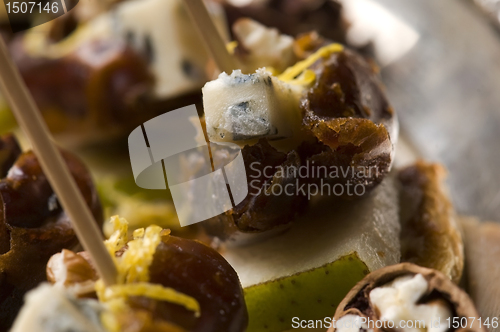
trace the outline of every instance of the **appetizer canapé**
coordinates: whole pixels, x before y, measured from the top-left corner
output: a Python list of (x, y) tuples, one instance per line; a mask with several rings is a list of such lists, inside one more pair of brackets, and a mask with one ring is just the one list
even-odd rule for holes
[[(237, 69), (231, 74), (222, 73), (219, 78), (206, 84), (203, 91), (206, 130), (209, 140), (216, 142), (232, 142), (240, 145), (245, 162), (246, 174), (250, 193), (243, 202), (227, 213), (205, 222), (208, 232), (224, 240), (237, 240), (240, 234), (256, 234), (286, 228), (307, 207), (310, 197), (300, 189), (303, 185), (320, 185), (325, 184), (331, 188), (351, 186), (361, 190), (356, 194), (343, 193), (338, 195), (348, 199), (354, 199), (366, 195), (382, 181), (391, 169), (398, 132), (397, 119), (385, 96), (375, 68), (354, 52), (338, 44), (333, 44), (319, 37), (304, 36), (295, 41), (295, 58), (301, 60), (277, 76), (272, 74), (277, 68), (258, 69), (255, 73), (246, 74)], [(256, 23), (246, 28), (256, 30), (261, 40), (260, 44), (266, 44), (265, 40), (277, 38), (272, 31), (266, 31)], [(271, 194), (275, 187), (287, 187), (292, 194)], [(284, 49), (278, 45), (274, 53), (281, 54)], [(284, 172), (279, 170), (303, 170), (307, 172)], [(259, 62), (257, 56), (251, 58), (252, 63)], [(239, 21), (236, 26), (248, 23)], [(267, 55), (263, 59), (270, 60), (271, 56)], [(300, 176), (305, 173), (310, 176)]]
[[(47, 266), (49, 280), (55, 284), (52, 293), (58, 294), (57, 288), (63, 285), (68, 295), (54, 297), (50, 306), (59, 308), (65, 297), (80, 296), (92, 297), (96, 295), (95, 291), (88, 293), (88, 284), (96, 287), (98, 301), (93, 301), (94, 311), (98, 308), (94, 316), (100, 317), (97, 322), (89, 320), (85, 323), (79, 322), (74, 328), (83, 329), (87, 323), (94, 327), (89, 331), (157, 331), (242, 332), (246, 329), (248, 318), (242, 290), (237, 274), (221, 255), (214, 250), (196, 241), (171, 236), (168, 231), (155, 226), (134, 231), (134, 239), (127, 240), (127, 222), (115, 216), (112, 220), (116, 232), (105, 242), (108, 249), (115, 257), (119, 272), (117, 284), (106, 288), (97, 278), (85, 253), (76, 254), (66, 251), (53, 256)], [(36, 295), (32, 295), (14, 327), (14, 331), (25, 331), (36, 326), (40, 326), (40, 331), (63, 332), (66, 325), (64, 320), (59, 321), (59, 313), (45, 310)], [(81, 305), (73, 299), (73, 318), (83, 314), (78, 312), (88, 300)], [(46, 289), (42, 288), (34, 292), (50, 292)]]
[[(207, 52), (200, 46), (202, 41), (197, 35), (193, 24), (181, 0), (137, 0), (133, 1), (115, 1), (113, 5), (92, 5), (84, 1), (67, 14), (43, 25), (35, 27), (15, 37), (10, 46), (13, 57), (49, 126), (63, 144), (73, 146), (91, 142), (96, 143), (112, 138), (121, 137), (146, 120), (170, 110), (200, 101), (200, 88), (208, 79), (205, 73), (205, 67), (209, 58)], [(216, 3), (211, 3), (210, 12), (221, 32), (226, 33), (222, 10)], [(6, 110), (0, 108), (0, 119)], [(5, 130), (0, 122), (0, 132)]]

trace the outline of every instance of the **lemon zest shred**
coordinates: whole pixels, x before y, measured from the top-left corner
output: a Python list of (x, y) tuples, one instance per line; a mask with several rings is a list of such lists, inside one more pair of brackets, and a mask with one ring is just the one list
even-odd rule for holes
[(140, 238), (144, 237), (145, 232), (144, 228), (139, 228), (133, 231), (133, 238)]
[(125, 219), (115, 215), (116, 216), (112, 216), (110, 222), (113, 226), (114, 231), (108, 239), (104, 241), (105, 246), (112, 257), (115, 258), (116, 252), (122, 248), (127, 244), (128, 236), (127, 234), (128, 230), (128, 223)]
[(162, 228), (153, 224), (145, 229), (147, 230), (141, 229), (134, 231), (134, 240), (128, 242), (128, 248), (121, 257), (119, 267), (119, 277), (125, 279), (120, 281), (127, 283), (127, 284), (137, 282), (147, 282), (149, 279), (149, 266), (151, 265), (156, 248), (161, 243), (161, 234)]
[[(114, 285), (106, 288), (103, 299), (106, 303), (123, 297), (136, 296), (145, 296), (145, 297), (161, 301), (166, 301), (184, 306), (187, 309), (196, 313), (200, 312), (199, 303), (192, 297), (179, 292), (174, 289), (157, 284), (138, 282), (138, 283), (119, 285)], [(121, 307), (121, 302), (113, 302), (114, 305)]]
[(229, 53), (233, 55), (235, 50), (238, 45), (238, 42), (236, 41), (232, 41), (226, 44), (226, 48)]
[(117, 318), (116, 313), (125, 312), (129, 309), (124, 300), (122, 299), (113, 299), (106, 303), (108, 310), (101, 312), (101, 322), (106, 331), (113, 332), (122, 332), (122, 326)]
[(320, 48), (320, 49), (311, 55), (307, 58), (286, 69), (282, 74), (277, 77), (284, 82), (290, 82), (296, 77), (321, 58), (327, 57), (333, 53), (337, 53), (343, 51), (344, 48), (342, 44), (333, 43)]
[(306, 69), (295, 79), (288, 82), (286, 83), (293, 85), (300, 85), (307, 86), (311, 84), (315, 81), (316, 77), (316, 75), (312, 70), (308, 69)]

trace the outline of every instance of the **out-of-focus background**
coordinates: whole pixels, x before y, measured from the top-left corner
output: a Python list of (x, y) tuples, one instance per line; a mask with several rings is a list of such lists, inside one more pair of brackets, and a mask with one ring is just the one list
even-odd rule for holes
[(460, 213), (475, 215), (487, 220), (497, 220), (500, 213), (500, 150), (498, 146), (500, 142), (500, 61), (500, 45), (498, 23), (500, 8), (497, 1), (480, 0), (476, 2), (448, 0), (439, 1), (425, 0), (406, 1), (388, 0), (376, 0), (375, 2), (402, 21), (419, 36), (415, 44), (405, 55), (382, 68), (382, 74), (391, 101), (399, 113), (403, 138), (407, 138), (419, 155), (427, 159), (439, 161), (445, 164), (449, 171), (449, 186), (454, 203)]

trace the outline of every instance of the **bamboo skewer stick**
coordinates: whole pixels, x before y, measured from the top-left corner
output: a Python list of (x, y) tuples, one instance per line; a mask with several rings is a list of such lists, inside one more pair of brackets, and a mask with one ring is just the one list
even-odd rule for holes
[(84, 248), (91, 256), (97, 270), (106, 285), (113, 285), (116, 281), (117, 270), (112, 258), (107, 251), (104, 245), (101, 233), (98, 226), (95, 222), (91, 212), (87, 205), (58, 149), (53, 142), (48, 129), (33, 99), (17, 69), (11, 59), (4, 41), (0, 37), (0, 88), (8, 102), (20, 126), (28, 137), (41, 164), (42, 168), (65, 211), (71, 219), (75, 232)]
[(202, 0), (185, 0), (188, 11), (195, 25), (207, 48), (211, 54), (219, 70), (231, 74), (233, 70), (240, 68), (239, 67), (237, 61), (227, 50), (224, 42), (210, 16)]

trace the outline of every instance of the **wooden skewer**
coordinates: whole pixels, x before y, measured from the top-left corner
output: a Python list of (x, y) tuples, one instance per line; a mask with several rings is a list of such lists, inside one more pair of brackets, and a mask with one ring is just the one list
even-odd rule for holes
[(113, 260), (105, 248), (100, 230), (93, 217), (92, 213), (87, 205), (58, 149), (53, 142), (48, 129), (16, 66), (13, 64), (4, 41), (0, 37), (0, 88), (8, 102), (20, 126), (28, 137), (41, 164), (42, 168), (64, 209), (72, 221), (76, 234), (84, 248), (91, 256), (97, 270), (106, 285), (113, 285), (116, 281), (117, 270)]
[(185, 0), (188, 11), (195, 25), (207, 48), (211, 54), (217, 66), (220, 70), (229, 74), (234, 70), (239, 68), (237, 61), (227, 50), (224, 41), (217, 30), (202, 0)]

